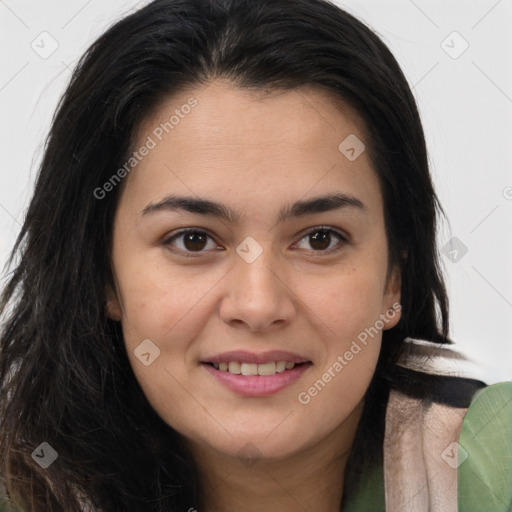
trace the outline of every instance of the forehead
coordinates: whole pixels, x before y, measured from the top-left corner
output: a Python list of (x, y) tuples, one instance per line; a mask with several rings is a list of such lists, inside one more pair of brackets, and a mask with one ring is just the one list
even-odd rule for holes
[[(184, 90), (163, 100), (141, 124), (136, 135), (134, 150), (141, 147), (151, 138), (153, 147), (128, 177), (127, 192), (141, 196), (149, 203), (177, 190), (202, 196), (212, 193), (216, 198), (230, 199), (225, 195), (231, 193), (234, 201), (246, 196), (266, 198), (266, 204), (277, 197), (299, 199), (310, 192), (316, 194), (330, 192), (335, 188), (350, 195), (361, 196), (363, 202), (380, 202), (380, 187), (368, 153), (364, 148), (368, 144), (362, 119), (355, 111), (330, 92), (309, 86), (290, 90), (255, 91), (243, 89), (223, 80), (216, 80), (210, 83)], [(359, 154), (345, 153), (352, 145)]]
[[(338, 136), (351, 133), (358, 134), (361, 139), (366, 139), (364, 121), (357, 111), (332, 92), (318, 86), (307, 85), (291, 89), (276, 89), (242, 88), (225, 79), (217, 79), (205, 84), (194, 86), (168, 97), (156, 105), (140, 126), (138, 132), (138, 138), (152, 131), (162, 123), (168, 122), (174, 112), (180, 118), (173, 121), (174, 126), (168, 135), (178, 138), (177, 124), (186, 124), (188, 128), (188, 135), (193, 135), (196, 146), (218, 143), (226, 143), (225, 137), (229, 136), (232, 144), (240, 143), (247, 147), (260, 144), (274, 145), (278, 142), (299, 143), (307, 139), (313, 143), (332, 142), (325, 137), (329, 131)], [(191, 113), (183, 115), (180, 109), (190, 110), (185, 106), (192, 98), (198, 102)], [(193, 117), (194, 123), (182, 123), (186, 117)], [(282, 132), (283, 125), (288, 129)]]

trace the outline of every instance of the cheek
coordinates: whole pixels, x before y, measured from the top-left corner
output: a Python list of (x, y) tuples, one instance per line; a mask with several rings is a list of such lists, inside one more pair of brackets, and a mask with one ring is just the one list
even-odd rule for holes
[[(199, 318), (204, 310), (208, 293), (222, 277), (223, 273), (218, 271), (204, 272), (192, 267), (178, 270), (166, 266), (160, 261), (147, 261), (125, 260), (119, 267), (117, 274), (120, 282), (121, 294), (123, 298), (123, 327), (126, 344), (132, 346), (143, 339), (149, 338), (162, 345), (165, 340), (171, 338), (176, 340), (192, 336), (190, 318)], [(199, 329), (200, 323), (196, 322), (191, 324)]]
[[(317, 333), (323, 344), (321, 361), (298, 391), (296, 399), (306, 417), (312, 432), (316, 432), (320, 436), (336, 428), (351, 414), (364, 397), (373, 376), (381, 348), (381, 331), (375, 327), (381, 313), (382, 297), (375, 285), (381, 278), (378, 273), (373, 273), (368, 269), (354, 268), (351, 272), (329, 282), (328, 286), (324, 287), (324, 296), (320, 295), (319, 288), (312, 297), (309, 305), (322, 320), (322, 331)], [(326, 287), (329, 292), (326, 300)]]
[[(202, 321), (212, 313), (205, 310), (205, 298), (215, 283), (212, 278), (199, 278), (187, 273), (171, 272), (169, 268), (164, 271), (160, 263), (140, 265), (135, 261), (129, 262), (125, 260), (117, 272), (120, 283), (123, 300), (123, 310), (122, 329), (128, 357), (135, 376), (147, 399), (153, 408), (168, 424), (178, 428), (181, 433), (191, 434), (190, 425), (203, 424), (204, 420), (187, 390), (190, 366), (186, 365), (189, 345), (198, 338), (203, 327)], [(147, 365), (138, 357), (142, 352), (139, 348), (144, 340), (150, 340), (157, 349), (149, 348), (151, 364)], [(177, 409), (168, 404), (184, 404)]]
[[(322, 340), (323, 348), (321, 360), (309, 384), (319, 383), (309, 391), (304, 389), (311, 399), (317, 394), (323, 396), (317, 402), (334, 400), (336, 403), (337, 397), (343, 397), (343, 403), (348, 405), (348, 409), (361, 399), (373, 375), (380, 351), (381, 341), (381, 331), (382, 295), (381, 288), (384, 278), (378, 265), (355, 265), (345, 271), (338, 273), (320, 285), (306, 287), (303, 292), (307, 305), (317, 318), (322, 320), (316, 324), (318, 338)], [(329, 389), (326, 393), (324, 387)]]
[(327, 331), (331, 333), (333, 338), (344, 342), (357, 336), (361, 331), (374, 325), (382, 311), (383, 298), (382, 289), (384, 285), (384, 276), (377, 266), (359, 265), (353, 265), (348, 269), (333, 273), (321, 282), (312, 280), (303, 288), (302, 295), (304, 301), (324, 323)]
[(363, 347), (360, 343), (358, 348), (353, 347), (348, 352), (352, 354), (351, 359), (347, 359), (346, 352), (333, 354), (326, 366), (318, 370), (305, 384), (299, 391), (296, 398), (299, 410), (299, 416), (304, 418), (304, 425), (307, 425), (308, 430), (315, 433), (315, 438), (319, 439), (341, 426), (354, 411), (363, 399), (374, 373), (379, 351), (379, 344), (375, 342), (373, 346)]

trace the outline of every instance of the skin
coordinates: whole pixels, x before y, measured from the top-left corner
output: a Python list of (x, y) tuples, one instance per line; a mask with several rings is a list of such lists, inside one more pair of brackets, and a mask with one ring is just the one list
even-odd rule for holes
[[(199, 102), (125, 178), (114, 224), (112, 260), (117, 290), (108, 290), (108, 313), (121, 322), (130, 363), (145, 395), (161, 418), (185, 437), (196, 460), (201, 477), (200, 510), (206, 512), (279, 510), (283, 512), (301, 510), (330, 511), (340, 508), (344, 470), (362, 410), (362, 400), (374, 372), (380, 349), (382, 331), (378, 332), (308, 404), (299, 403), (298, 394), (308, 390), (349, 349), (354, 339), (400, 301), (400, 275), (392, 268), (389, 281), (383, 202), (378, 179), (366, 150), (352, 162), (337, 147), (350, 133), (365, 141), (365, 128), (357, 113), (326, 91), (308, 87), (265, 95), (250, 93), (218, 78), (165, 100), (139, 128), (134, 147), (140, 148), (155, 129), (193, 96)], [(224, 387), (199, 364), (205, 357), (236, 349), (258, 352), (275, 349), (295, 352), (314, 363), (299, 379), (271, 397), (243, 397)], [(171, 193), (211, 199), (237, 210), (241, 216), (238, 224), (181, 210), (142, 213), (148, 205), (156, 204)], [(347, 207), (276, 222), (279, 210), (291, 202), (340, 191), (360, 199), (365, 209)], [(144, 339), (151, 339), (161, 354), (147, 367), (133, 353)], [(264, 252), (250, 264), (236, 253), (236, 248), (248, 237), (252, 237)], [(193, 245), (183, 235), (169, 242), (170, 235), (190, 226), (207, 232), (210, 237)], [(318, 226), (332, 227), (331, 240), (323, 248), (310, 239)], [(382, 328), (389, 329), (399, 321), (399, 311)], [(345, 244), (336, 235), (337, 230), (349, 239)]]

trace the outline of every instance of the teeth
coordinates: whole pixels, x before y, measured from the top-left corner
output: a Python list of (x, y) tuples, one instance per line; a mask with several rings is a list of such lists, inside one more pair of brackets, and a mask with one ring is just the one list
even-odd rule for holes
[(270, 363), (261, 364), (257, 365), (257, 369), (258, 375), (274, 375), (276, 372), (276, 366), (275, 362), (268, 362)]
[(276, 372), (280, 372), (285, 371), (286, 367), (286, 362), (284, 361), (278, 361), (280, 362), (276, 362)]
[(241, 366), (241, 374), (246, 376), (251, 375), (258, 375), (258, 365), (256, 364), (246, 363), (242, 363)]
[(295, 363), (283, 361), (270, 362), (261, 364), (247, 363), (242, 363), (234, 361), (228, 363), (224, 362), (218, 363), (213, 363), (213, 367), (221, 371), (227, 371), (233, 374), (249, 376), (250, 375), (255, 375), (268, 376), (285, 371), (287, 369), (291, 369), (295, 367)]
[(238, 362), (229, 362), (228, 369), (229, 372), (235, 374), (241, 374), (241, 364)]

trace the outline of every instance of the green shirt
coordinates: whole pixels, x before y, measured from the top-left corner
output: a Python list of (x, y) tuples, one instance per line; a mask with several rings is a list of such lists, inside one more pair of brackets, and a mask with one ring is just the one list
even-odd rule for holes
[[(459, 512), (512, 512), (512, 381), (487, 386), (475, 394), (464, 418), (459, 440), (458, 466), (458, 504)], [(361, 486), (346, 505), (343, 512), (385, 512), (385, 502), (383, 468), (379, 467)]]

